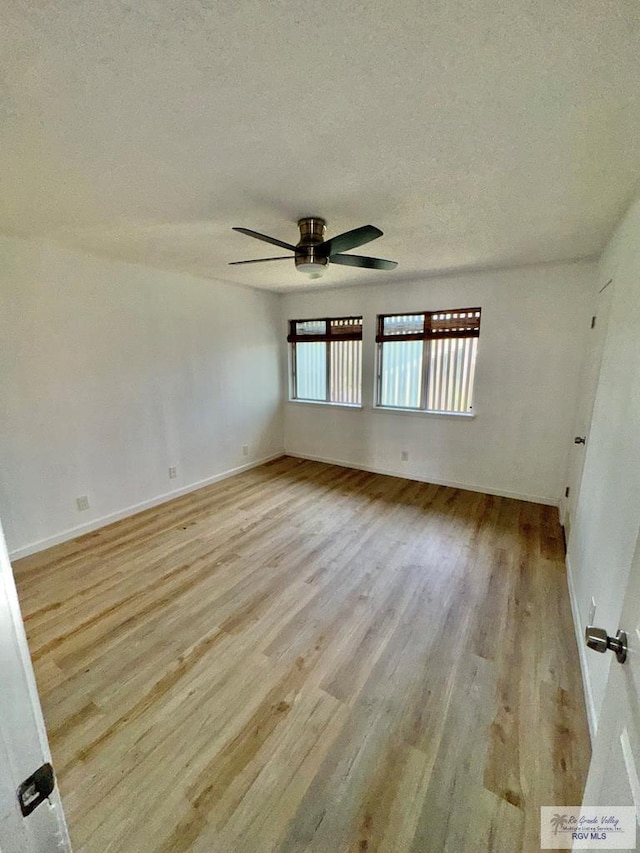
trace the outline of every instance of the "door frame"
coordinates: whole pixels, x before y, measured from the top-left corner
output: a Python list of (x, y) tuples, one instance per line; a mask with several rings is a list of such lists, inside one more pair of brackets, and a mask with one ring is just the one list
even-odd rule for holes
[(51, 763), (51, 755), (13, 574), (2, 527), (0, 521), (0, 664), (2, 675), (2, 689), (0, 693), (0, 750), (3, 754), (0, 769), (0, 850), (4, 853), (54, 853), (71, 853), (71, 846), (58, 786), (28, 817), (23, 817), (17, 794), (19, 786), (44, 764)]

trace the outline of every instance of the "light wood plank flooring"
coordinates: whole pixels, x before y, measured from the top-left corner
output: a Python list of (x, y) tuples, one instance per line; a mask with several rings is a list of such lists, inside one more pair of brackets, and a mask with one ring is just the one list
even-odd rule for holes
[(381, 851), (388, 853), (538, 852), (539, 805), (579, 804), (588, 765), (589, 745), (556, 510), (528, 503), (284, 458), (16, 563), (15, 571), (55, 763), (76, 853), (231, 853)]

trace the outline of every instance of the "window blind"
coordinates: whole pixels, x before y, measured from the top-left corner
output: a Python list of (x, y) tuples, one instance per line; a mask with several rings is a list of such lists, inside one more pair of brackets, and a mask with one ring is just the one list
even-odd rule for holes
[(289, 324), (289, 333), (287, 339), (289, 343), (318, 342), (358, 341), (362, 341), (362, 317), (343, 317), (339, 318), (333, 318), (306, 320), (291, 320)]
[(481, 308), (466, 308), (464, 309), (449, 309), (430, 312), (407, 314), (379, 315), (376, 339), (378, 343), (415, 340), (428, 340), (452, 338), (464, 338), (479, 337)]

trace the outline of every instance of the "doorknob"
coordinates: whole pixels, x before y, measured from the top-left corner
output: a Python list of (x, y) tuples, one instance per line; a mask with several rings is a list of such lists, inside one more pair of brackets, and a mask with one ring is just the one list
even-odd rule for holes
[(575, 436), (574, 440), (574, 444), (586, 444), (586, 437)]
[(618, 630), (615, 638), (608, 636), (606, 630), (592, 626), (587, 626), (585, 632), (585, 638), (587, 646), (591, 649), (603, 653), (610, 649), (615, 653), (617, 661), (622, 664), (626, 661), (628, 647), (627, 644), (627, 636), (624, 631)]

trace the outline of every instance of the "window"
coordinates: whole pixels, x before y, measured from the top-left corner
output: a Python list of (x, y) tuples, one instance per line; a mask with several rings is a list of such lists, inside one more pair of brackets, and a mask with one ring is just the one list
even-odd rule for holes
[(481, 312), (481, 308), (466, 308), (407, 314), (379, 315), (376, 340), (378, 345), (378, 372), (377, 405), (383, 407), (454, 413), (470, 413), (472, 409), (472, 397)]
[(288, 340), (291, 345), (292, 359), (292, 399), (349, 405), (361, 405), (361, 395), (362, 317), (334, 318), (290, 321)]

